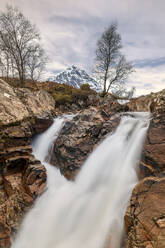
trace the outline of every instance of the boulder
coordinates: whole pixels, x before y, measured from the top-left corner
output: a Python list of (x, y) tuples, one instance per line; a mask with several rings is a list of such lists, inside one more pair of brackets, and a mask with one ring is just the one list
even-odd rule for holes
[(49, 114), (54, 110), (55, 104), (53, 97), (45, 91), (42, 90), (33, 92), (28, 89), (24, 88), (14, 88), (5, 82), (1, 80), (0, 81), (0, 126), (7, 125), (9, 126), (13, 123), (19, 122), (29, 118), (30, 119), (34, 116), (41, 115), (45, 115), (45, 113), (49, 113)]
[(68, 179), (74, 179), (81, 167), (83, 163), (87, 158), (88, 156), (96, 146), (108, 133), (113, 132), (118, 125), (120, 120), (121, 115), (115, 115), (111, 118), (107, 120), (107, 115), (110, 115), (108, 111), (104, 119), (103, 110), (98, 110), (97, 108), (92, 107), (82, 111), (78, 114), (71, 120), (66, 121), (54, 144), (54, 146), (52, 150), (50, 162), (54, 165), (58, 167), (63, 175)]
[(35, 116), (40, 115), (40, 116), (44, 115), (45, 117), (45, 113), (46, 113), (50, 114), (52, 110), (53, 112), (55, 107), (55, 102), (53, 97), (47, 92), (43, 90), (36, 91), (32, 92), (31, 90), (24, 88), (18, 88), (14, 90), (17, 96), (20, 100), (26, 107), (28, 111), (30, 117), (34, 115)]
[(165, 246), (165, 178), (150, 177), (144, 179), (137, 185), (133, 191), (130, 203), (125, 216), (125, 223), (127, 235), (126, 248), (164, 248)]

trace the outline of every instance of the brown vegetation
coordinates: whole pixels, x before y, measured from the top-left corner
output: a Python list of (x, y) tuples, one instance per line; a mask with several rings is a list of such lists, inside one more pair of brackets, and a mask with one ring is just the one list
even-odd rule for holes
[(80, 100), (84, 101), (87, 100), (88, 96), (97, 93), (93, 90), (91, 90), (89, 85), (85, 84), (85, 86), (80, 89), (77, 89), (73, 87), (66, 84), (61, 84), (53, 82), (47, 82), (43, 83), (37, 83), (37, 87), (47, 91), (49, 93), (53, 96), (56, 102), (56, 106), (68, 104), (66, 103), (76, 103)]
[(48, 82), (50, 81), (44, 82), (39, 82), (37, 81), (35, 82), (29, 79), (26, 79), (24, 85), (21, 84), (19, 79), (17, 78), (2, 78), (3, 80), (8, 82), (11, 86), (18, 88), (27, 88), (33, 91), (40, 90), (44, 90), (51, 94), (55, 100), (56, 101), (56, 105), (57, 107), (61, 105), (76, 103), (77, 105), (78, 101), (85, 101), (87, 100), (89, 95), (93, 95), (97, 94), (94, 90), (90, 89), (90, 85), (88, 84), (83, 84), (80, 89), (78, 89), (66, 84), (61, 84), (53, 82)]

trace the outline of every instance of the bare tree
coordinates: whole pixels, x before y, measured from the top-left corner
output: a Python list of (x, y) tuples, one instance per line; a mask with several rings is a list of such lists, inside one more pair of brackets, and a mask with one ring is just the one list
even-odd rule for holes
[(122, 47), (120, 34), (117, 31), (117, 25), (116, 23), (112, 23), (103, 33), (100, 39), (98, 40), (97, 45), (95, 62), (95, 67), (94, 71), (98, 76), (103, 85), (103, 95), (107, 94), (110, 90), (111, 86), (117, 83), (123, 84), (127, 78), (129, 74), (133, 71), (132, 69), (132, 65), (128, 62), (127, 62), (125, 58), (121, 53), (120, 51)]
[(8, 83), (9, 74), (10, 66), (10, 62), (8, 53), (4, 53), (4, 55), (5, 63), (3, 63), (7, 66), (5, 66), (6, 70), (6, 75), (7, 81)]
[(1, 12), (0, 15), (0, 49), (7, 54), (8, 54), (8, 58), (10, 59), (12, 67), (12, 71), (16, 70), (19, 76), (20, 81), (23, 85), (25, 77), (26, 73), (27, 75), (27, 70), (29, 69), (28, 65), (29, 61), (33, 55), (34, 51), (34, 47), (36, 46), (40, 47), (39, 43), (40, 37), (38, 32), (35, 26), (31, 24), (29, 20), (25, 18), (23, 14), (16, 8), (10, 7), (12, 6), (7, 6), (7, 8), (5, 12)]
[(1, 64), (1, 68), (2, 76), (5, 76), (7, 78), (7, 82), (8, 80), (10, 68), (10, 60), (8, 54), (9, 53), (3, 52), (1, 50), (1, 57), (0, 55)]
[[(2, 60), (2, 58), (1, 56), (0, 58), (0, 70), (2, 78), (4, 75), (5, 68), (4, 64)], [(2, 53), (1, 55), (2, 57)]]
[(132, 99), (133, 95), (134, 96), (136, 89), (135, 87), (130, 88), (132, 89), (127, 89), (125, 86), (125, 85), (116, 84), (111, 87), (111, 92), (113, 95), (114, 96), (118, 99), (121, 100), (128, 100)]
[(31, 79), (32, 81), (39, 80), (41, 76), (42, 72), (43, 72), (47, 62), (47, 58), (44, 51), (39, 45), (35, 45), (33, 50), (31, 54), (29, 54), (29, 57), (27, 63), (27, 77)]

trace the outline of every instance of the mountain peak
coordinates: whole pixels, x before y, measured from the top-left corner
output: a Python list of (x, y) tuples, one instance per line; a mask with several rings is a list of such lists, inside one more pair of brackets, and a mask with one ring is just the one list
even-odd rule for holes
[(89, 76), (86, 71), (79, 68), (74, 65), (72, 65), (65, 70), (48, 79), (50, 81), (54, 81), (58, 83), (65, 83), (72, 86), (76, 88), (80, 88), (81, 85), (87, 83), (90, 85), (91, 89), (95, 90), (96, 91), (101, 91), (102, 88), (101, 87), (97, 81), (96, 83), (96, 80)]
[(75, 70), (79, 68), (74, 65), (70, 66), (72, 67), (68, 67)]

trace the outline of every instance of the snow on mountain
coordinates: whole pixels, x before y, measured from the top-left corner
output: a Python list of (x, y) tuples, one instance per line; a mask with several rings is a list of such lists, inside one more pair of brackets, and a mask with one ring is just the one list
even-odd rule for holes
[(102, 89), (101, 85), (97, 82), (85, 72), (85, 70), (80, 69), (73, 65), (72, 66), (61, 72), (55, 75), (56, 76), (49, 77), (48, 81), (53, 81), (59, 83), (65, 83), (72, 86), (76, 88), (80, 88), (81, 85), (87, 83), (90, 85), (90, 88), (96, 91), (101, 91)]

